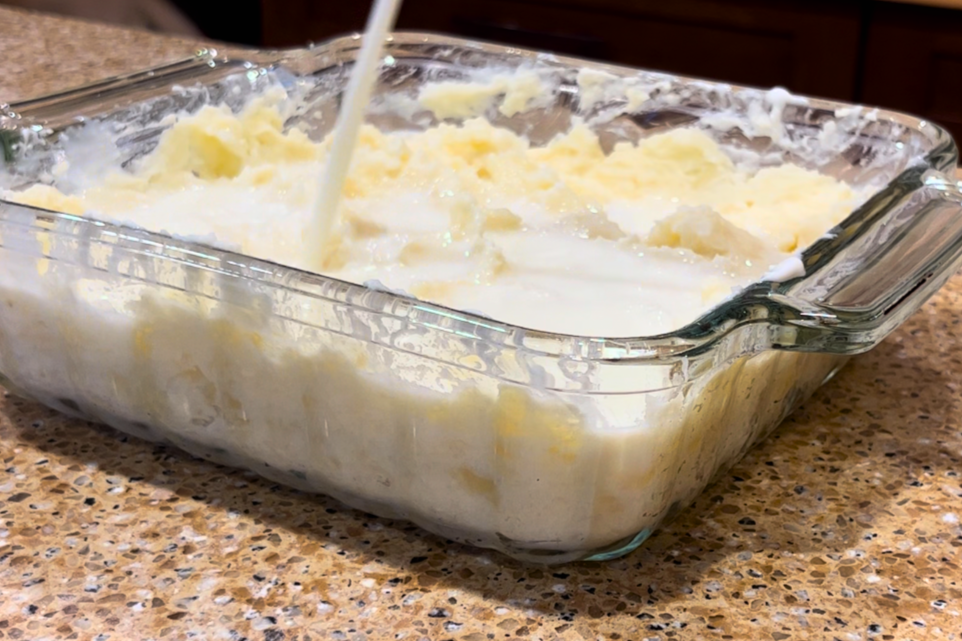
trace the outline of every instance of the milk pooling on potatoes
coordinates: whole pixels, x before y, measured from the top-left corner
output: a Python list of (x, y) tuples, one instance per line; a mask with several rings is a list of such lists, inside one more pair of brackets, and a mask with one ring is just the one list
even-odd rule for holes
[(381, 132), (369, 125), (362, 129), (333, 231), (326, 243), (315, 242), (308, 233), (318, 175), (325, 162), (331, 140), (315, 143), (300, 129), (284, 130), (277, 92), (256, 99), (237, 115), (224, 106), (209, 106), (179, 120), (163, 135), (157, 148), (130, 171), (116, 171), (98, 183), (67, 195), (43, 184), (6, 196), (16, 201), (191, 238), (200, 237), (255, 257), (322, 273), (359, 284), (373, 281), (427, 301), (478, 312), (499, 321), (545, 331), (592, 336), (643, 336), (676, 330), (818, 238), (854, 208), (860, 195), (836, 179), (788, 164), (752, 172), (739, 168), (707, 134), (696, 129), (676, 129), (604, 152), (596, 134), (582, 122), (540, 147), (473, 114), (478, 103), (506, 91), (502, 113), (515, 113), (538, 96), (537, 78), (522, 75), (484, 85), (437, 84), (422, 92), (421, 104), (442, 115), (469, 116), (461, 124), (443, 123), (424, 131)]

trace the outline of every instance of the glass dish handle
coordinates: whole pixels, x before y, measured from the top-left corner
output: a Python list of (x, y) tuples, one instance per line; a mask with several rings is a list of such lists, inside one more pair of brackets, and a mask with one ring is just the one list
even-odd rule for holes
[[(881, 201), (869, 201), (862, 209), (860, 218), (834, 236), (812, 247), (804, 259), (816, 267), (812, 275), (783, 293), (769, 293), (769, 303), (775, 303), (775, 314), (782, 317), (773, 326), (772, 346), (776, 348), (798, 351), (852, 354), (863, 352), (876, 345), (934, 294), (962, 265), (962, 183), (936, 171), (920, 169), (903, 178), (895, 194)], [(846, 251), (833, 251), (831, 245), (846, 244)]]

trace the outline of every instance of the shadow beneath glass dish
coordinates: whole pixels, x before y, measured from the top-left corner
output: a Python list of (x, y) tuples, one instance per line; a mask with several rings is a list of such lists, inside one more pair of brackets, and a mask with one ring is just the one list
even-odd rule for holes
[[(278, 574), (282, 565), (286, 581), (302, 565), (305, 590), (324, 590), (326, 570), (346, 560), (358, 568), (378, 566), (381, 579), (397, 593), (460, 590), (514, 609), (522, 622), (526, 611), (538, 612), (546, 631), (591, 622), (592, 631), (623, 629), (625, 617), (635, 617), (640, 630), (658, 630), (679, 622), (665, 609), (681, 599), (711, 607), (713, 598), (748, 602), (771, 591), (798, 590), (845, 566), (846, 552), (877, 536), (877, 522), (912, 498), (914, 490), (925, 485), (927, 475), (958, 465), (956, 454), (939, 448), (948, 429), (941, 417), (958, 415), (959, 403), (944, 372), (949, 356), (921, 355), (903, 349), (903, 341), (912, 341), (912, 327), (928, 321), (917, 318), (872, 352), (855, 359), (768, 438), (641, 547), (629, 556), (599, 564), (578, 563), (546, 568), (527, 566), (492, 552), (448, 542), (411, 525), (363, 514), (328, 498), (292, 490), (243, 471), (229, 469), (101, 427), (68, 420), (36, 403), (10, 398), (5, 402), (13, 427), (6, 435), (68, 467), (94, 464), (104, 478), (113, 477), (145, 497), (127, 503), (145, 530), (140, 539), (161, 536), (151, 518), (183, 519), (197, 530), (199, 513), (206, 522), (205, 562), (214, 567), (247, 566), (247, 571)], [(685, 607), (685, 620), (723, 630), (734, 624)], [(247, 547), (252, 551), (229, 555), (222, 550)], [(107, 489), (97, 500), (114, 501)], [(785, 569), (795, 563), (794, 576)]]

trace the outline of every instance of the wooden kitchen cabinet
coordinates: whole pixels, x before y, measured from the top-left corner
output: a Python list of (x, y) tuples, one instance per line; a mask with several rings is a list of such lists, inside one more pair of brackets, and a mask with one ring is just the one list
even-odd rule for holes
[(340, 0), (261, 0), (262, 45), (269, 47), (280, 47), (301, 46), (308, 42), (317, 42), (355, 31), (363, 31), (367, 16), (373, 4), (373, 0), (365, 0), (358, 2), (344, 2)]
[[(762, 0), (690, 0), (668, 3), (657, 0), (503, 0), (463, 1), (405, 0), (398, 22), (398, 29), (434, 31), (612, 62), (763, 87), (782, 85), (796, 92), (846, 99), (854, 97), (860, 18), (859, 2), (820, 0), (773, 2)], [(295, 0), (263, 0), (264, 41), (267, 46), (290, 46), (362, 29), (370, 4)]]
[(880, 3), (872, 8), (865, 47), (865, 70), (860, 99), (867, 104), (876, 104), (918, 115), (947, 127), (957, 140), (962, 140), (962, 11), (896, 4)]

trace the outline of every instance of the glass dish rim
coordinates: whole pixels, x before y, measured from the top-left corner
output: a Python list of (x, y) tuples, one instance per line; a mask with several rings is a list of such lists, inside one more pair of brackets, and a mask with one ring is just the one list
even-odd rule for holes
[[(645, 336), (582, 336), (528, 328), (384, 290), (377, 289), (204, 244), (132, 227), (19, 204), (0, 198), (0, 224), (24, 225), (8, 213), (21, 209), (55, 227), (26, 223), (38, 231), (63, 235), (59, 227), (75, 229), (69, 236), (87, 240), (107, 234), (124, 240), (119, 246), (161, 259), (192, 263), (265, 286), (290, 290), (306, 296), (354, 306), (369, 312), (404, 318), (406, 322), (434, 331), (444, 331), (552, 357), (573, 357), (581, 361), (654, 362), (662, 364), (711, 350), (736, 328), (755, 321), (780, 326), (811, 316), (815, 302), (793, 298), (790, 291), (811, 279), (858, 240), (867, 221), (875, 218), (897, 191), (920, 189), (926, 172), (943, 170), (956, 164), (959, 152), (951, 136), (937, 124), (900, 112), (878, 109), (878, 118), (894, 121), (914, 129), (929, 126), (935, 132), (932, 150), (902, 172), (800, 255), (805, 275), (778, 282), (767, 280), (755, 282), (675, 331)], [(45, 125), (44, 121), (29, 114), (38, 105), (82, 104), (87, 96), (103, 91), (133, 92), (147, 82), (155, 82), (177, 71), (209, 68), (240, 69), (254, 65), (267, 68), (293, 62), (298, 58), (359, 49), (360, 34), (336, 37), (307, 47), (271, 50), (231, 49), (229, 55), (220, 57), (215, 49), (200, 49), (195, 56), (55, 93), (0, 106), (0, 131)], [(606, 71), (621, 75), (643, 73), (649, 76), (730, 88), (733, 92), (764, 90), (708, 80), (539, 52), (526, 49), (421, 32), (396, 32), (389, 38), (389, 47), (427, 44), (484, 50), (488, 53), (547, 60), (562, 65)], [(812, 108), (833, 110), (865, 106), (798, 95)], [(878, 308), (847, 312), (846, 323), (852, 327), (878, 316)], [(837, 310), (824, 310), (830, 317), (839, 315)], [(752, 310), (765, 309), (761, 317)]]

